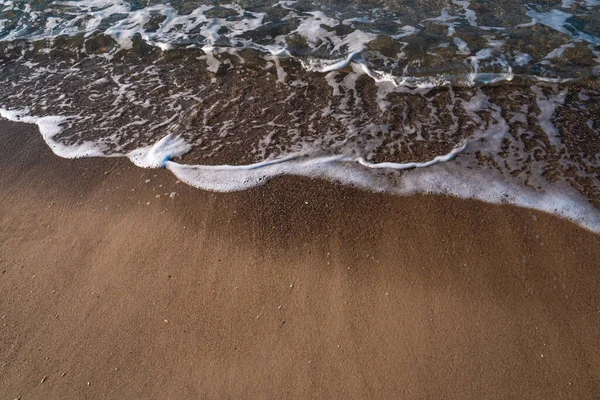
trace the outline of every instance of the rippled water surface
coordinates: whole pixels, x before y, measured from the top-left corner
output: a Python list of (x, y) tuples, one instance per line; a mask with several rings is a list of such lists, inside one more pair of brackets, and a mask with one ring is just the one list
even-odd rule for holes
[(16, 1), (0, 0), (0, 106), (4, 117), (38, 123), (48, 144), (62, 157), (126, 155), (142, 167), (169, 167), (182, 181), (211, 190), (239, 190), (265, 182), (270, 177), (283, 174), (308, 175), (399, 194), (419, 192), (447, 193), (494, 202), (506, 202), (557, 213), (595, 230), (600, 230), (600, 1), (532, 1), (254, 1)]

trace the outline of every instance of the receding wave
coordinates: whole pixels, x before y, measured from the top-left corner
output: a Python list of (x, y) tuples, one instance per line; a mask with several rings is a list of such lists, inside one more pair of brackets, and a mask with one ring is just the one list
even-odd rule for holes
[(78, 1), (0, 1), (0, 114), (5, 118), (38, 124), (43, 136), (54, 152), (63, 157), (126, 156), (142, 168), (168, 167), (179, 179), (197, 187), (221, 191), (241, 190), (264, 183), (274, 176), (289, 174), (319, 177), (378, 191), (402, 194), (443, 193), (495, 202), (510, 203), (555, 213), (600, 233), (600, 24), (596, 16), (600, 6), (595, 0), (535, 3), (447, 1), (442, 2), (358, 1), (342, 6), (337, 2), (281, 1), (277, 2), (129, 1), (86, 0)]

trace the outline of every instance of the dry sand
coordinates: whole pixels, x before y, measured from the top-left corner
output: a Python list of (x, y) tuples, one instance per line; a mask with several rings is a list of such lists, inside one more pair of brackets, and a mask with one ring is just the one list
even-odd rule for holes
[(4, 122), (0, 123), (0, 387), (1, 399), (214, 399), (231, 398), (558, 399), (590, 399), (600, 397), (600, 237), (555, 217), (528, 210), (436, 196), (396, 197), (369, 193), (329, 183), (290, 177), (276, 179), (263, 187), (239, 193), (215, 194), (187, 187), (164, 170), (142, 170), (123, 159), (64, 160), (52, 155), (33, 126)]

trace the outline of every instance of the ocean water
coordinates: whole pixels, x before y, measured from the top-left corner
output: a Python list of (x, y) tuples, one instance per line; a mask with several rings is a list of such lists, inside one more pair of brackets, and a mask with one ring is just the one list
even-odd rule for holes
[(600, 233), (600, 0), (549, 0), (525, 2), (513, 0), (322, 0), (242, 1), (70, 0), (0, 0), (0, 115), (8, 119), (38, 124), (46, 142), (59, 157), (128, 157), (141, 168), (169, 168), (180, 180), (199, 188), (218, 191), (242, 190), (263, 184), (276, 175), (301, 175), (326, 179), (371, 190), (398, 194), (439, 193), (497, 203), (508, 203), (557, 214)]

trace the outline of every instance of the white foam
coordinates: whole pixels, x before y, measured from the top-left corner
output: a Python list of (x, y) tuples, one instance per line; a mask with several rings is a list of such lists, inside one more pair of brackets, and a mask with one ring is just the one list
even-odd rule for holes
[(170, 159), (184, 155), (191, 150), (191, 145), (182, 138), (168, 134), (153, 145), (135, 150), (127, 154), (127, 157), (136, 165), (143, 168), (161, 168), (166, 166)]
[(215, 48), (211, 45), (203, 45), (202, 49), (206, 55), (207, 69), (209, 71), (214, 73), (218, 73), (217, 72), (221, 64), (221, 62), (215, 58), (214, 53)]
[[(541, 192), (508, 181), (497, 171), (482, 169), (468, 171), (459, 163), (436, 163), (426, 167), (413, 169), (405, 173), (392, 186), (383, 176), (371, 174), (369, 165), (361, 164), (362, 168), (355, 162), (342, 157), (320, 157), (313, 158), (292, 157), (282, 160), (277, 160), (244, 166), (217, 166), (183, 165), (168, 161), (165, 166), (180, 180), (192, 186), (206, 190), (225, 192), (244, 190), (266, 183), (269, 179), (284, 175), (293, 175), (327, 179), (373, 191), (381, 191), (401, 195), (411, 195), (417, 193), (424, 193), (450, 195), (466, 199), (470, 198), (497, 204), (513, 204), (517, 206), (548, 212), (570, 220), (592, 231), (600, 232), (600, 213), (567, 184), (557, 183)], [(442, 161), (450, 161), (450, 157)]]
[[(215, 191), (228, 192), (245, 190), (262, 184), (274, 177), (284, 175), (315, 176), (325, 178), (333, 178), (338, 182), (355, 184), (362, 181), (362, 187), (374, 189), (371, 184), (375, 183), (366, 171), (373, 169), (401, 170), (425, 168), (451, 160), (466, 148), (466, 144), (452, 150), (446, 155), (438, 156), (428, 162), (394, 163), (370, 163), (361, 157), (353, 158), (341, 155), (333, 156), (311, 156), (299, 154), (290, 155), (280, 159), (269, 160), (254, 164), (234, 166), (230, 165), (184, 165), (170, 161), (165, 162), (166, 168), (170, 170), (181, 180), (194, 187)], [(367, 169), (357, 173), (357, 169), (359, 165)], [(348, 168), (354, 172), (348, 174)]]
[(451, 150), (448, 154), (437, 156), (430, 160), (425, 162), (394, 163), (390, 162), (373, 163), (366, 161), (363, 157), (357, 158), (358, 163), (369, 168), (402, 170), (418, 168), (426, 168), (443, 162), (447, 162), (455, 158), (457, 154), (461, 153), (467, 148), (467, 144), (465, 143)]
[(400, 28), (400, 33), (394, 35), (390, 35), (391, 38), (396, 40), (409, 36), (416, 35), (420, 30), (410, 25), (405, 25)]
[(470, 63), (471, 61), (472, 71), (468, 75), (469, 82), (472, 86), (476, 83), (486, 83), (490, 84), (502, 81), (512, 81), (514, 78), (514, 74), (511, 66), (502, 58), (495, 60), (495, 64), (500, 64), (506, 68), (506, 72), (498, 73), (483, 73), (479, 72), (480, 68), (480, 61), (489, 59), (496, 53), (496, 49), (487, 48), (479, 51), (473, 56), (469, 57)]
[(553, 87), (553, 92), (554, 96), (549, 95), (545, 95), (541, 87), (535, 85), (530, 87), (531, 91), (536, 95), (536, 102), (541, 112), (538, 117), (540, 127), (541, 127), (551, 144), (558, 148), (561, 146), (561, 141), (559, 131), (553, 124), (551, 119), (557, 107), (564, 103), (567, 93), (566, 89), (560, 91), (555, 87)]
[(304, 18), (296, 30), (292, 32), (304, 37), (312, 48), (317, 48), (325, 44), (331, 43), (333, 46), (330, 51), (335, 52), (344, 49), (350, 54), (362, 51), (366, 43), (369, 43), (377, 38), (376, 34), (364, 32), (361, 30), (355, 30), (349, 34), (344, 36), (338, 36), (332, 31), (327, 30), (323, 26), (334, 27), (341, 24), (341, 21), (327, 16), (321, 11), (316, 11), (307, 13), (313, 16)]
[(582, 40), (595, 44), (600, 44), (600, 38), (591, 35), (587, 33), (581, 32), (574, 28), (574, 27), (566, 21), (574, 15), (560, 10), (554, 9), (548, 12), (538, 12), (530, 9), (527, 13), (529, 17), (533, 18), (532, 23), (538, 22), (555, 30), (571, 37), (575, 39)]
[(595, 7), (599, 5), (600, 5), (600, 1), (598, 0), (562, 0), (561, 7), (564, 8), (572, 8), (574, 5), (578, 5), (586, 7)]
[(532, 59), (532, 58), (529, 54), (516, 51), (514, 53), (514, 59), (516, 64), (520, 66), (523, 66), (529, 63)]
[(349, 54), (346, 58), (335, 60), (326, 60), (310, 58), (306, 59), (299, 59), (305, 70), (311, 71), (325, 73), (342, 69), (350, 65), (353, 59), (360, 57), (360, 52)]
[(90, 142), (86, 142), (82, 144), (67, 146), (55, 141), (53, 138), (62, 131), (62, 125), (68, 122), (68, 118), (57, 116), (36, 117), (28, 115), (28, 110), (9, 110), (0, 108), (0, 116), (11, 121), (36, 124), (37, 125), (44, 140), (54, 153), (61, 157), (70, 159), (88, 157), (103, 156), (104, 154), (101, 148), (96, 144)]
[(575, 43), (567, 43), (553, 50), (548, 54), (546, 55), (545, 59), (557, 59), (562, 58), (564, 57), (564, 53), (567, 48), (571, 48), (575, 47)]
[[(9, 110), (0, 108), (0, 117), (16, 122), (29, 123), (37, 125), (44, 140), (54, 153), (61, 157), (71, 159), (93, 157), (113, 157), (122, 155), (107, 152), (98, 142), (86, 142), (74, 145), (65, 145), (53, 139), (62, 131), (65, 124), (70, 121), (69, 118), (58, 116), (37, 117), (29, 115), (28, 110)], [(181, 138), (168, 134), (153, 145), (131, 151), (126, 156), (136, 165), (143, 168), (160, 168), (165, 166), (166, 162), (173, 158), (184, 155), (191, 149), (191, 145)]]
[(459, 18), (450, 14), (447, 8), (442, 8), (440, 16), (433, 18), (426, 19), (424, 22), (431, 22), (448, 27), (448, 36), (453, 36), (456, 31), (456, 26), (460, 23), (456, 22), (452, 22)]
[(457, 46), (458, 50), (458, 54), (466, 55), (470, 55), (471, 53), (470, 49), (465, 41), (457, 37), (454, 37), (454, 44)]
[(415, 170), (413, 174), (407, 174), (402, 180), (405, 194), (416, 193), (426, 193), (452, 195), (461, 198), (471, 198), (494, 204), (512, 204), (520, 207), (542, 211), (568, 219), (575, 223), (592, 231), (600, 233), (600, 212), (587, 202), (585, 198), (566, 183), (558, 182), (548, 187), (543, 191), (535, 191), (525, 186), (509, 181), (497, 171), (478, 168), (477, 173), (470, 173), (464, 170), (464, 166), (449, 163), (426, 169)]

